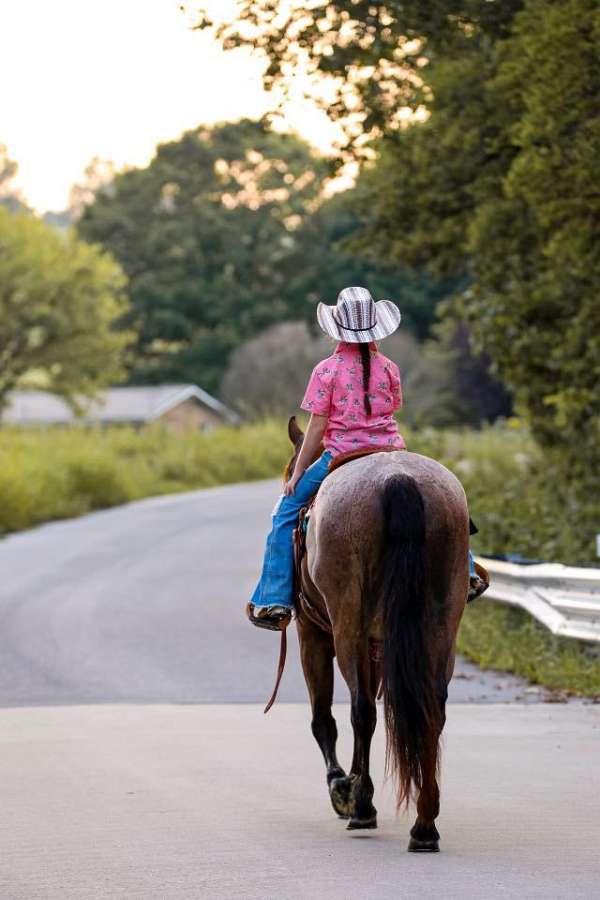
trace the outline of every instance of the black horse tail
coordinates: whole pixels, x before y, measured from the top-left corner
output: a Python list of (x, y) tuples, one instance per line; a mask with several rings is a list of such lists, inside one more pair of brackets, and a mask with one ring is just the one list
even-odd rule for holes
[(430, 645), (433, 636), (427, 625), (431, 620), (430, 599), (427, 583), (425, 559), (425, 514), (423, 500), (415, 481), (409, 475), (399, 474), (387, 480), (382, 495), (384, 530), (381, 560), (384, 644), (383, 657), (383, 695), (387, 738), (386, 751), (386, 769), (396, 778), (398, 785), (398, 807), (408, 802), (414, 790), (419, 791), (423, 784), (423, 773), (437, 766), (438, 741), (441, 728), (441, 711), (436, 692)]

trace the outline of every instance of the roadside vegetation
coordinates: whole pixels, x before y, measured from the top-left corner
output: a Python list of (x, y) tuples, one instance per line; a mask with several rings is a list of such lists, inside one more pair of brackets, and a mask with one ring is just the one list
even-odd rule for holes
[[(160, 426), (137, 430), (131, 428), (24, 430), (5, 428), (0, 431), (0, 534), (17, 531), (49, 520), (73, 516), (148, 496), (276, 476), (281, 472), (290, 452), (285, 419), (271, 419), (237, 428), (222, 427), (212, 432), (174, 433)], [(516, 552), (534, 559), (545, 559), (572, 564), (594, 564), (594, 524), (595, 504), (592, 497), (587, 504), (571, 495), (567, 504), (558, 484), (548, 482), (544, 456), (520, 420), (513, 419), (476, 431), (469, 429), (412, 429), (400, 423), (409, 448), (442, 461), (460, 478), (468, 494), (471, 512), (481, 532), (473, 538), (474, 551), (490, 553)]]
[(3, 429), (0, 433), (0, 532), (5, 534), (27, 528), (50, 520), (75, 516), (149, 496), (275, 476), (283, 466), (289, 444), (282, 424), (266, 423), (237, 429), (224, 427), (213, 432), (176, 434), (158, 426), (138, 431), (132, 428), (48, 430), (30, 430)]
[(486, 669), (495, 669), (520, 675), (535, 683), (559, 692), (557, 699), (562, 699), (562, 693), (573, 693), (600, 698), (600, 645), (554, 635), (523, 610), (495, 603), (482, 598), (468, 607), (462, 622), (458, 639), (458, 651)]

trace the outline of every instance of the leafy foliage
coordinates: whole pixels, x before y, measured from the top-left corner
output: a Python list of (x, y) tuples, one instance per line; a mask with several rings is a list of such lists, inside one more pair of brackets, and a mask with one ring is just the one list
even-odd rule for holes
[[(197, 28), (212, 30), (225, 48), (248, 47), (268, 59), (263, 79), (266, 88), (280, 87), (287, 91), (297, 70), (305, 71), (315, 82), (315, 98), (330, 116), (344, 123), (351, 153), (360, 154), (365, 142), (365, 136), (393, 132), (402, 126), (402, 117), (398, 115), (402, 107), (416, 108), (430, 99), (431, 93), (422, 71), (431, 61), (451, 53), (460, 56), (471, 46), (474, 34), (481, 34), (489, 41), (504, 35), (515, 13), (522, 5), (522, 0), (504, 0), (500, 3), (487, 0), (388, 0), (384, 2), (369, 0), (339, 0), (306, 4), (295, 2), (281, 10), (273, 0), (237, 0), (237, 15), (231, 18), (221, 16), (215, 22), (203, 11), (199, 16)], [(329, 79), (329, 91), (319, 91), (318, 86), (324, 77)]]
[(4, 207), (13, 212), (28, 212), (29, 210), (19, 190), (16, 189), (13, 182), (18, 170), (18, 166), (16, 162), (9, 157), (6, 146), (0, 143), (0, 207)]
[(314, 321), (317, 299), (334, 303), (341, 286), (367, 283), (376, 298), (391, 297), (401, 305), (407, 326), (425, 337), (432, 325), (438, 300), (447, 294), (447, 285), (403, 269), (375, 263), (340, 246), (359, 225), (345, 194), (323, 199), (322, 192), (328, 166), (298, 138), (273, 132), (262, 122), (241, 122), (187, 132), (179, 141), (163, 145), (148, 168), (126, 171), (107, 183), (98, 182), (95, 201), (85, 207), (77, 228), (85, 238), (99, 242), (118, 259), (128, 276), (132, 302), (131, 314), (123, 321), (139, 334), (130, 359), (130, 377), (133, 382), (194, 381), (216, 392), (231, 351), (272, 324), (288, 320)]
[(76, 427), (64, 430), (21, 430), (5, 428), (0, 431), (0, 534), (23, 529), (48, 520), (80, 515), (95, 509), (105, 508), (146, 496), (272, 476), (282, 470), (290, 446), (286, 430), (280, 422), (246, 427), (241, 430), (225, 427), (209, 432), (174, 433), (158, 425), (141, 431), (130, 428), (92, 428)]
[(464, 297), (462, 308), (472, 323), (478, 339), (492, 353), (500, 371), (516, 388), (518, 400), (527, 411), (535, 432), (548, 447), (559, 449), (570, 475), (584, 478), (600, 465), (600, 303), (600, 200), (598, 159), (600, 155), (600, 4), (573, 0), (559, 4), (530, 0), (516, 19), (512, 36), (498, 47), (497, 73), (486, 88), (495, 107), (504, 106), (503, 135), (515, 149), (498, 194), (480, 203), (470, 227), (470, 250), (477, 263), (473, 290)]
[(131, 379), (140, 383), (167, 380), (199, 381), (209, 390), (215, 390), (228, 352), (241, 340), (285, 316), (299, 299), (293, 289), (294, 275), (307, 265), (299, 253), (294, 233), (317, 198), (324, 167), (300, 139), (271, 132), (263, 123), (247, 121), (186, 132), (180, 140), (160, 146), (150, 166), (121, 173), (86, 208), (78, 226), (82, 236), (101, 243), (119, 260), (129, 278), (132, 310), (126, 322), (138, 332), (131, 367)]
[(64, 236), (30, 215), (14, 214), (0, 208), (0, 409), (10, 390), (27, 380), (59, 394), (76, 406), (103, 386), (108, 385), (120, 377), (122, 356), (129, 335), (113, 330), (114, 321), (128, 309), (123, 293), (125, 283), (121, 270), (107, 254), (77, 239), (73, 233)]

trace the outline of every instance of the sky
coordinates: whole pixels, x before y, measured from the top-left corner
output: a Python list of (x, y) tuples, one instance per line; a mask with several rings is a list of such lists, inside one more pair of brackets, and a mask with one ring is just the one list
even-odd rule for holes
[[(156, 143), (177, 138), (185, 129), (243, 116), (258, 117), (273, 105), (273, 99), (261, 88), (261, 62), (243, 50), (224, 53), (208, 33), (193, 32), (175, 0), (0, 0), (0, 32), (2, 36), (0, 55), (0, 141), (20, 167), (16, 183), (30, 205), (39, 212), (66, 208), (70, 186), (83, 178), (84, 169), (93, 157), (111, 160), (117, 165), (144, 165), (152, 158)], [(330, 148), (336, 133), (326, 116), (297, 96), (286, 109), (286, 122), (322, 151)], [(235, 7), (235, 0), (205, 0), (204, 6), (223, 15)]]

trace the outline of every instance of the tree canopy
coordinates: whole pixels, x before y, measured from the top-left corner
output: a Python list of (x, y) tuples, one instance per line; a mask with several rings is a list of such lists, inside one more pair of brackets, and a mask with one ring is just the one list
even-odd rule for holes
[(64, 397), (76, 408), (100, 388), (111, 384), (122, 376), (121, 362), (128, 335), (114, 329), (115, 320), (126, 312), (127, 305), (124, 293), (125, 280), (119, 267), (106, 253), (77, 239), (73, 233), (64, 235), (30, 215), (14, 214), (0, 207), (0, 410), (10, 390), (26, 383), (54, 391)]
[[(239, 0), (237, 20), (221, 23), (218, 32), (225, 46), (249, 44), (269, 58), (266, 79), (270, 85), (289, 77), (291, 59), (338, 78), (340, 95), (351, 101), (331, 108), (334, 115), (348, 116), (352, 133), (352, 107), (359, 112), (356, 140), (378, 134), (375, 163), (366, 165), (357, 192), (362, 230), (353, 247), (391, 265), (425, 266), (438, 276), (455, 278), (464, 285), (445, 314), (469, 323), (477, 349), (487, 351), (546, 447), (557, 447), (569, 473), (598, 470), (600, 343), (600, 193), (598, 161), (600, 157), (600, 6), (597, 0), (552, 0), (433, 2), (329, 2), (307, 9), (296, 3), (286, 19), (269, 0)], [(404, 128), (399, 114), (405, 105), (422, 113)]]
[[(404, 121), (400, 113), (403, 107), (415, 109), (432, 100), (426, 69), (433, 61), (470, 52), (474, 39), (493, 41), (507, 34), (514, 15), (523, 6), (523, 0), (393, 0), (378, 3), (373, 0), (327, 0), (306, 5), (298, 0), (282, 8), (272, 0), (237, 0), (237, 11), (234, 17), (220, 16), (213, 19), (201, 9), (196, 27), (213, 31), (226, 50), (247, 46), (267, 60), (263, 81), (267, 89), (280, 88), (285, 96), (299, 70), (312, 79), (314, 100), (345, 126), (350, 151), (360, 153), (367, 137), (397, 131)], [(328, 91), (319, 90), (324, 78), (328, 80)]]
[(510, 36), (489, 46), (483, 42), (469, 55), (432, 65), (431, 80), (434, 96), (429, 119), (384, 142), (379, 163), (369, 172), (362, 200), (365, 228), (359, 240), (396, 261), (428, 266), (437, 273), (465, 275), (468, 285), (448, 309), (448, 315), (468, 320), (478, 348), (488, 352), (545, 446), (558, 446), (572, 471), (589, 468), (597, 457), (600, 399), (597, 388), (600, 375), (600, 254), (600, 189), (597, 161), (600, 154), (600, 72), (595, 62), (600, 52), (599, 5), (576, 0), (564, 3), (530, 0), (516, 17)]
[(269, 131), (264, 123), (246, 120), (209, 129), (202, 127), (185, 133), (180, 140), (161, 145), (149, 167), (123, 172), (98, 192), (93, 203), (87, 206), (77, 227), (85, 238), (102, 243), (119, 260), (129, 279), (132, 310), (127, 322), (137, 331), (131, 374), (133, 381), (200, 380), (207, 389), (215, 390), (228, 353), (241, 339), (284, 317), (297, 298), (293, 285), (309, 261), (298, 254), (295, 233), (318, 196), (324, 166), (301, 140)]
[(343, 194), (324, 199), (323, 190), (328, 170), (327, 162), (296, 136), (274, 132), (263, 122), (243, 121), (185, 132), (181, 139), (161, 146), (148, 168), (125, 171), (99, 187), (92, 203), (86, 206), (77, 227), (84, 238), (102, 243), (120, 262), (129, 279), (132, 310), (125, 323), (138, 334), (131, 358), (130, 379), (135, 382), (190, 380), (217, 392), (231, 350), (273, 324), (288, 320), (314, 321), (317, 299), (334, 303), (341, 287), (353, 283), (367, 283), (375, 297), (391, 297), (400, 303), (407, 323), (420, 337), (428, 334), (438, 299), (448, 291), (446, 285), (395, 266), (366, 261), (354, 252), (337, 248), (359, 225)]

